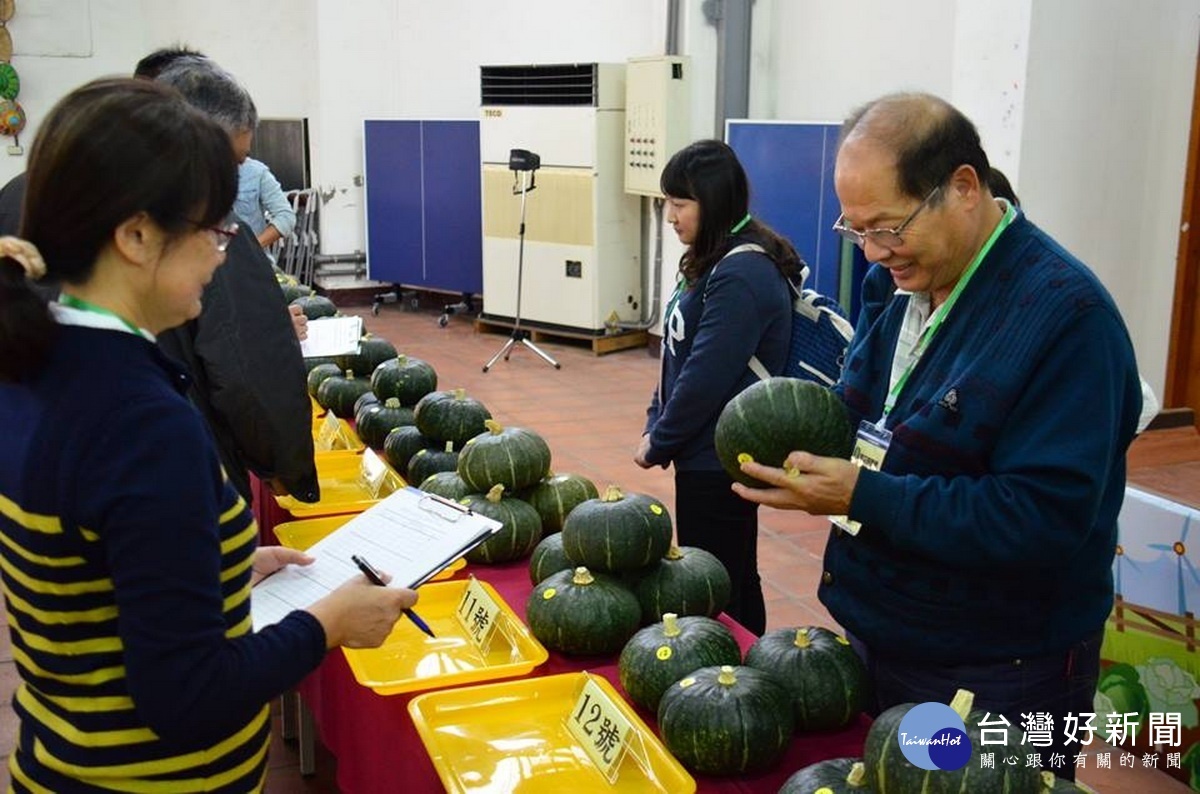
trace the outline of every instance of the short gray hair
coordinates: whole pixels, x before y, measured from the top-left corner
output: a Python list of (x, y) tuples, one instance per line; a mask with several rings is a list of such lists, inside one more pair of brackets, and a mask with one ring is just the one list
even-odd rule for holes
[(187, 56), (176, 60), (157, 76), (156, 81), (173, 87), (180, 92), (189, 104), (203, 112), (232, 134), (255, 129), (258, 122), (257, 110), (247, 90), (230, 74), (208, 58)]

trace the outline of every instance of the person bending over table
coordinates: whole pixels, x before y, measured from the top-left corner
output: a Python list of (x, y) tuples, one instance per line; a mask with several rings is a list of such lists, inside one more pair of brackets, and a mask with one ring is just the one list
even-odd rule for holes
[[(377, 587), (357, 576), (318, 602), (255, 634), (250, 627), (251, 586), (285, 564), (310, 561), (298, 551), (256, 547), (256, 530), (247, 506), (224, 475), (206, 422), (186, 397), (189, 376), (155, 345), (155, 336), (200, 314), (202, 292), (222, 262), (231, 227), (224, 224), (236, 191), (236, 169), (228, 133), (169, 88), (149, 81), (112, 79), (89, 83), (66, 96), (48, 114), (32, 148), (21, 240), (0, 237), (0, 421), (6, 429), (0, 453), (0, 557), (14, 659), (21, 679), (13, 703), (21, 725), (8, 768), (16, 791), (202, 790), (247, 792), (263, 786), (269, 737), (269, 700), (298, 684), (334, 646), (378, 646), (417, 594), (408, 589)], [(60, 299), (48, 306), (29, 283), (44, 274), (62, 283)]]
[(1019, 732), (1024, 714), (1045, 713), (1053, 718), (1052, 745), (1032, 748), (1056, 775), (1073, 780), (1078, 744), (1067, 744), (1067, 716), (1091, 713), (1103, 627), (1113, 603), (1112, 563), (1125, 484), (1125, 454), (1136, 428), (1142, 398), (1132, 344), (1114, 301), (1092, 272), (1009, 203), (995, 198), (988, 187), (989, 163), (973, 123), (945, 101), (926, 94), (898, 94), (877, 99), (855, 112), (843, 125), (835, 166), (835, 188), (843, 213), (833, 228), (859, 245), (872, 265), (862, 285), (863, 306), (841, 379), (835, 388), (859, 432), (856, 456), (867, 447), (884, 454), (880, 470), (794, 451), (781, 469), (746, 463), (743, 471), (774, 486), (760, 491), (734, 484), (736, 493), (753, 502), (838, 517), (827, 541), (819, 596), (868, 664), (881, 710), (901, 702), (949, 701), (959, 686), (976, 692), (976, 707), (1005, 715)]

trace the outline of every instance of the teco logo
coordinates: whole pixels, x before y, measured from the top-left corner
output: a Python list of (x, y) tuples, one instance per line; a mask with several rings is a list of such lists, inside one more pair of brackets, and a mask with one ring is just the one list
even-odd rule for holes
[(488, 108), (484, 109), (484, 118), (499, 118), (503, 116), (503, 111), (499, 109), (493, 109)]

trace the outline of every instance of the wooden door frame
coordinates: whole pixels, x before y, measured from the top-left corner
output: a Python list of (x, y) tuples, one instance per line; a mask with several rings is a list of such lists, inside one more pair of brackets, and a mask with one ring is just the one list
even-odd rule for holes
[(1200, 415), (1200, 311), (1198, 305), (1200, 294), (1200, 58), (1198, 58), (1193, 100), (1177, 263), (1171, 327), (1168, 349), (1166, 380), (1162, 403), (1165, 408), (1191, 408), (1194, 414)]

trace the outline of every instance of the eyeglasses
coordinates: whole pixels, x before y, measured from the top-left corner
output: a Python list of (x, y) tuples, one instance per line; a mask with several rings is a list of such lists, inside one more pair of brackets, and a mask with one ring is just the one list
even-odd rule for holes
[(868, 239), (874, 244), (891, 250), (904, 245), (902, 234), (941, 189), (943, 185), (938, 185), (932, 189), (912, 213), (896, 227), (891, 229), (882, 228), (860, 231), (844, 226), (844, 214), (839, 216), (831, 229), (844, 238), (863, 248)]
[(221, 225), (206, 225), (188, 221), (201, 230), (209, 232), (213, 240), (215, 247), (218, 252), (225, 252), (232, 241), (236, 236), (239, 230), (239, 225), (236, 221)]

